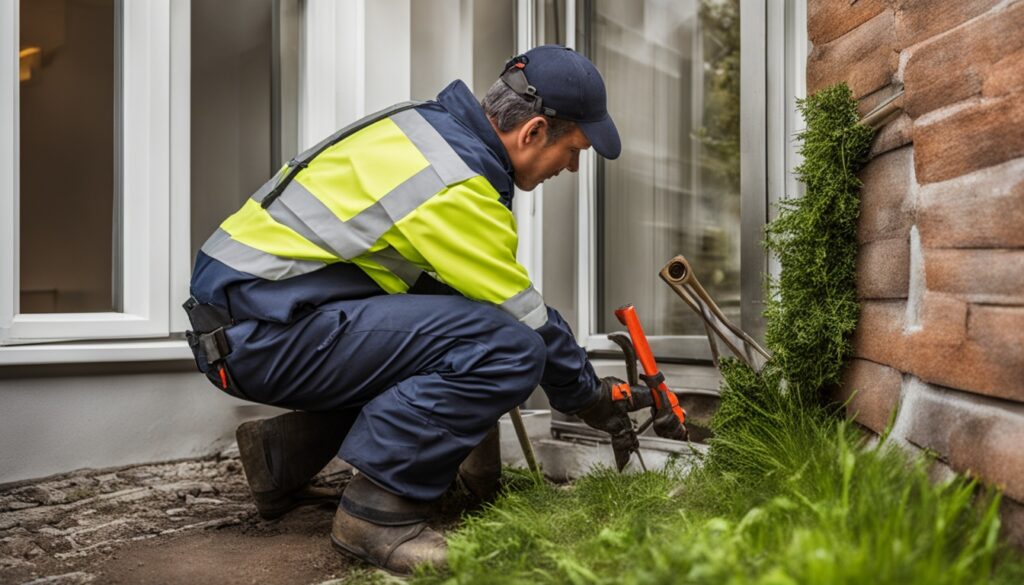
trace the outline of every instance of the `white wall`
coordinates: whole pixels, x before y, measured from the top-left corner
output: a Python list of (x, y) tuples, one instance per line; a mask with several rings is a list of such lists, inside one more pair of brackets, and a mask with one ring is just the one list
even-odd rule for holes
[(243, 420), (272, 414), (277, 409), (246, 403), (221, 393), (200, 374), (187, 371), (118, 375), (104, 374), (0, 379), (0, 484), (86, 468), (100, 468), (205, 455), (217, 452), (232, 442), (235, 427)]

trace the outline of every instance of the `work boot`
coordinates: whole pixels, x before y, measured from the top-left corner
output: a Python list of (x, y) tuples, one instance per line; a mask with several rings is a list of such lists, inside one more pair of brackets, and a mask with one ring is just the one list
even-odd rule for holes
[(417, 565), (425, 563), (443, 570), (447, 561), (447, 546), (443, 537), (427, 526), (426, 521), (431, 502), (417, 501), (398, 496), (378, 486), (361, 473), (353, 478), (344, 491), (334, 519), (331, 536), (333, 546), (341, 552), (397, 575), (409, 575)]
[(338, 494), (336, 489), (314, 487), (308, 483), (337, 453), (342, 441), (354, 422), (359, 411), (344, 411), (335, 413), (290, 412), (273, 418), (246, 422), (239, 426), (236, 432), (242, 466), (258, 512), (264, 519), (274, 519), (297, 507), (337, 501)]
[(493, 501), (499, 491), (502, 468), (499, 428), (496, 424), (484, 438), (469, 454), (458, 469), (458, 478), (470, 493), (484, 503)]

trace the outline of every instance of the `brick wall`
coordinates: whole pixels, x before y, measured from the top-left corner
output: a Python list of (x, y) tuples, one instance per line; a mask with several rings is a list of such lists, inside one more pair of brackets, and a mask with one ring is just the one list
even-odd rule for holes
[(848, 410), (862, 424), (878, 433), (892, 423), (895, 440), (937, 453), (945, 465), (1003, 487), (1008, 498), (1004, 512), (1009, 537), (1024, 545), (1024, 359), (1024, 0), (808, 0), (808, 36), (814, 47), (807, 64), (808, 92), (842, 81), (848, 82), (864, 113), (904, 86), (903, 112), (879, 131), (862, 177), (864, 184), (859, 228), (858, 291), (862, 304), (861, 322), (854, 338), (855, 356), (846, 372), (843, 393), (853, 397)]

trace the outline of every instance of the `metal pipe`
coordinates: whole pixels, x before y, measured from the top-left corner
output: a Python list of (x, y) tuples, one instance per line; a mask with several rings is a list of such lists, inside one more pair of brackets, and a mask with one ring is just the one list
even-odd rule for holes
[(901, 87), (899, 91), (878, 105), (862, 118), (861, 123), (876, 129), (880, 128), (894, 116), (903, 110), (903, 101), (904, 91)]

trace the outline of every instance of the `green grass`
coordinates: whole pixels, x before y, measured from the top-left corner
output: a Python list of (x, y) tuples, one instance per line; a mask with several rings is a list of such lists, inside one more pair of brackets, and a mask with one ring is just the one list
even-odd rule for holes
[(519, 480), (490, 509), (469, 518), (449, 540), (451, 572), (444, 574), (421, 573), (414, 582), (426, 584), (529, 583), (719, 584), (728, 583), (891, 583), (895, 584), (1016, 583), (1024, 581), (1024, 567), (999, 546), (998, 495), (962, 477), (938, 484), (930, 481), (927, 459), (912, 459), (890, 443), (864, 444), (864, 438), (845, 421), (827, 416), (798, 416), (775, 428), (768, 421), (790, 408), (782, 396), (760, 424), (733, 428), (729, 450), (713, 452), (725, 444), (717, 441), (704, 467), (685, 476), (675, 469), (624, 476), (609, 469), (599, 470), (566, 487)]
[(723, 400), (711, 423), (714, 434), (706, 459), (687, 475), (675, 468), (629, 476), (601, 469), (566, 487), (556, 487), (519, 474), (496, 504), (469, 518), (450, 538), (450, 573), (422, 572), (412, 581), (423, 584), (533, 583), (610, 584), (895, 584), (1024, 583), (1024, 561), (999, 543), (999, 493), (964, 477), (933, 483), (927, 456), (912, 456), (886, 440), (872, 442), (841, 416), (841, 405), (828, 405), (826, 390), (838, 383), (858, 314), (854, 282), (859, 182), (856, 175), (871, 139), (871, 130), (857, 125), (856, 103), (844, 84), (821, 91), (798, 104), (809, 126), (801, 136), (804, 161), (797, 173), (808, 189), (804, 197), (785, 204), (767, 231), (766, 247), (778, 256), (783, 267), (779, 278), (768, 283), (766, 343), (775, 356), (759, 375), (735, 360), (722, 361)]

